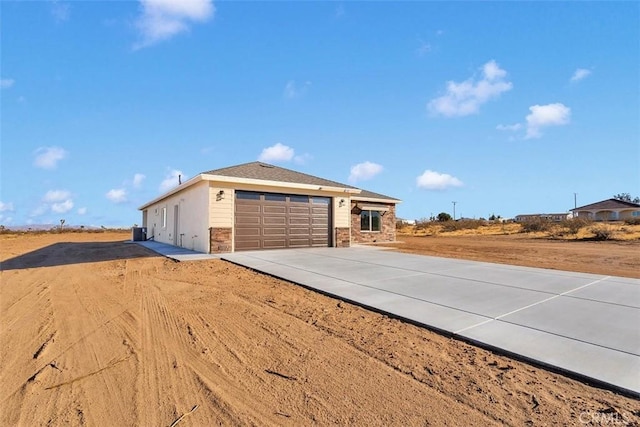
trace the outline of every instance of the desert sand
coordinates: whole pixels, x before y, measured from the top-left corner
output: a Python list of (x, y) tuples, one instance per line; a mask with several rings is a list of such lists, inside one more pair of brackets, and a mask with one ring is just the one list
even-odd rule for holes
[[(0, 238), (0, 426), (70, 426), (353, 425), (470, 425), (640, 425), (640, 401), (556, 374), (302, 288), (219, 260), (176, 263), (128, 241), (129, 233), (1, 234)], [(601, 243), (597, 249), (571, 242), (564, 258), (554, 251), (562, 245), (541, 249), (528, 257), (515, 249), (533, 246), (511, 239), (511, 248), (492, 258), (491, 240), (464, 239), (432, 237), (396, 245), (396, 249), (520, 264), (637, 277), (640, 266), (638, 244)]]

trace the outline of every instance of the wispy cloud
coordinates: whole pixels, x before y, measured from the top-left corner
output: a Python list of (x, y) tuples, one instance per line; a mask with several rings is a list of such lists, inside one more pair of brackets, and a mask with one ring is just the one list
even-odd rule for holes
[(70, 16), (70, 7), (69, 3), (64, 2), (56, 0), (51, 0), (51, 13), (57, 23), (61, 23), (69, 20)]
[(7, 78), (3, 78), (1, 79), (0, 80), (0, 89), (5, 89), (13, 87), (15, 83), (15, 80), (13, 79)]
[(569, 123), (571, 115), (571, 109), (563, 104), (561, 103), (552, 103), (554, 104), (540, 105), (534, 105), (528, 108), (532, 112), (526, 116), (527, 128), (525, 139), (538, 138), (542, 136), (541, 130), (546, 127), (564, 125)]
[(66, 190), (48, 190), (42, 200), (47, 203), (51, 203), (60, 202), (70, 198), (72, 194)]
[(141, 187), (143, 182), (146, 178), (146, 177), (144, 174), (140, 173), (136, 173), (133, 178), (132, 183), (133, 187), (137, 189)]
[(122, 188), (118, 188), (120, 189), (112, 189), (108, 191), (105, 195), (105, 197), (109, 200), (114, 203), (119, 204), (127, 202), (127, 193), (126, 189)]
[(35, 156), (34, 165), (39, 168), (46, 169), (55, 169), (59, 161), (67, 157), (68, 154), (67, 151), (60, 147), (53, 146), (51, 147), (40, 147), (34, 151)]
[(424, 173), (416, 178), (416, 184), (418, 188), (429, 190), (445, 190), (450, 188), (463, 186), (463, 182), (457, 178), (448, 174), (429, 170), (425, 170)]
[(570, 82), (575, 83), (584, 79), (590, 75), (592, 73), (591, 70), (582, 68), (578, 68), (574, 73), (570, 79)]
[(14, 211), (14, 207), (12, 202), (5, 203), (1, 201), (0, 202), (0, 212), (10, 212)]
[(176, 187), (180, 184), (180, 181), (183, 182), (188, 178), (181, 170), (176, 169), (168, 168), (164, 178), (159, 187), (159, 191), (163, 193), (168, 191)]
[(523, 124), (519, 123), (515, 123), (515, 124), (508, 125), (498, 124), (496, 127), (497, 130), (504, 131), (517, 131), (521, 129)]
[(80, 207), (82, 208), (78, 208), (77, 213), (79, 215), (85, 215), (88, 211), (89, 210), (85, 207)]
[(307, 81), (301, 85), (297, 85), (294, 80), (289, 80), (285, 86), (284, 92), (283, 96), (287, 99), (291, 99), (298, 98), (303, 96), (307, 93), (308, 89), (311, 85), (311, 81)]
[(189, 30), (190, 26), (193, 22), (205, 22), (214, 15), (215, 9), (212, 0), (140, 0), (142, 12), (136, 23), (136, 25), (140, 33), (140, 40), (133, 46), (134, 50), (144, 48), (169, 39), (178, 34)]
[(481, 106), (490, 100), (497, 97), (504, 92), (511, 90), (513, 86), (512, 83), (506, 80), (507, 72), (499, 67), (496, 61), (492, 60), (483, 65), (482, 70), (482, 77), (479, 79), (472, 77), (462, 82), (448, 81), (445, 95), (433, 99), (428, 103), (427, 107), (430, 113), (435, 116), (440, 115), (446, 117), (465, 116), (478, 113)]
[(348, 181), (354, 183), (360, 181), (370, 180), (371, 179), (383, 171), (383, 166), (369, 161), (366, 161), (355, 165), (351, 167), (349, 176)]
[(68, 212), (73, 209), (74, 204), (72, 200), (70, 199), (65, 200), (65, 201), (51, 204), (51, 208), (52, 212), (57, 213), (64, 213)]
[(419, 45), (419, 46), (416, 50), (416, 54), (419, 56), (423, 56), (430, 52), (431, 52), (432, 48), (431, 44), (421, 39), (418, 39)]
[(294, 149), (288, 146), (284, 145), (280, 143), (276, 143), (275, 145), (265, 148), (262, 151), (258, 158), (259, 161), (269, 163), (274, 162), (285, 162), (290, 161), (294, 158), (295, 154)]

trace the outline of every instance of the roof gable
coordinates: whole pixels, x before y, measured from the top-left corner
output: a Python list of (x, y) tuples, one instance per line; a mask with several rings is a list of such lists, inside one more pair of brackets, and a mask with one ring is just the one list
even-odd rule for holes
[(589, 210), (595, 210), (618, 209), (633, 208), (640, 209), (640, 204), (620, 200), (611, 198), (609, 199), (572, 209), (572, 211)]

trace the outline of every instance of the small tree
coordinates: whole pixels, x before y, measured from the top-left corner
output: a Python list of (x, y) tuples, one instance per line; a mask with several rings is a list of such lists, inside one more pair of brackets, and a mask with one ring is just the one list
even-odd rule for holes
[(640, 204), (640, 197), (638, 197), (632, 198), (630, 194), (628, 193), (621, 193), (614, 195), (613, 198), (622, 201)]
[(64, 230), (63, 229), (63, 227), (66, 221), (64, 220), (66, 219), (61, 219), (60, 222), (60, 231)]
[(440, 222), (444, 222), (452, 220), (452, 219), (451, 215), (445, 212), (442, 212), (437, 215), (437, 220)]

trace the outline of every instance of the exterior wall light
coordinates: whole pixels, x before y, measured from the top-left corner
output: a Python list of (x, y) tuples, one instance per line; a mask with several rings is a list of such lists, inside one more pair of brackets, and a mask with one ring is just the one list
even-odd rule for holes
[(343, 198), (344, 199), (340, 199), (339, 202), (339, 207), (343, 207), (345, 204), (345, 199)]
[(224, 199), (224, 194), (225, 196), (224, 190), (220, 190), (216, 195), (216, 200), (219, 201), (223, 199)]

